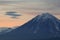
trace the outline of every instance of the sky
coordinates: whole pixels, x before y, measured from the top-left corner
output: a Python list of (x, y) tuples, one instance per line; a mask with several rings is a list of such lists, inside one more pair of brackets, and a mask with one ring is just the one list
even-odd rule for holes
[[(60, 18), (60, 0), (0, 0), (0, 27), (15, 27), (23, 24), (27, 22), (36, 16), (36, 15), (44, 13), (44, 12), (48, 12), (52, 14), (59, 15), (56, 17)], [(27, 21), (26, 22), (26, 20), (27, 20)]]
[[(24, 10), (42, 10), (42, 11), (50, 11), (57, 14), (59, 14), (60, 12), (59, 11), (60, 11), (60, 0), (0, 0), (0, 4), (5, 4), (6, 6), (8, 3), (9, 5), (16, 5), (17, 7), (14, 6), (9, 6), (8, 8), (5, 9), (15, 9), (16, 8), (16, 9), (24, 9)], [(1, 9), (2, 9), (3, 7)], [(17, 5), (18, 4), (18, 5)], [(9, 7), (10, 7), (10, 8)]]

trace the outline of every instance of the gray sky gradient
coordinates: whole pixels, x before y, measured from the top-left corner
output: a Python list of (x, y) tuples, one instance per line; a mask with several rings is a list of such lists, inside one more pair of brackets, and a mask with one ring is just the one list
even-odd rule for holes
[[(24, 3), (24, 6), (18, 7), (15, 8), (22, 9), (27, 9), (38, 10), (42, 10), (40, 9), (45, 10), (50, 10), (60, 13), (60, 0), (0, 0), (0, 4), (13, 4)], [(31, 7), (31, 5), (32, 5), (32, 6)]]

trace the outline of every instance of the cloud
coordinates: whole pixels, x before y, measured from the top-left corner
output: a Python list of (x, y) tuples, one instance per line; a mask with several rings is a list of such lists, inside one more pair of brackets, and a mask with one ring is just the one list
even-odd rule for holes
[(17, 17), (21, 16), (21, 14), (16, 12), (6, 12), (5, 16), (6, 15), (11, 16), (11, 18), (19, 18)]

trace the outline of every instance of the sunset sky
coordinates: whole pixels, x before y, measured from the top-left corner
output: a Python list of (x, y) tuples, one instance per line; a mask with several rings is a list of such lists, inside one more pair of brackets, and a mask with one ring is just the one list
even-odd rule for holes
[[(48, 12), (54, 15), (58, 18), (60, 19), (60, 0), (0, 0), (0, 27), (15, 27), (20, 26), (27, 22), (33, 18), (37, 15), (45, 12)], [(6, 12), (17, 12), (15, 13), (9, 14)], [(21, 16), (16, 16), (16, 15), (20, 15)], [(8, 15), (7, 16), (7, 14), (8, 14)]]

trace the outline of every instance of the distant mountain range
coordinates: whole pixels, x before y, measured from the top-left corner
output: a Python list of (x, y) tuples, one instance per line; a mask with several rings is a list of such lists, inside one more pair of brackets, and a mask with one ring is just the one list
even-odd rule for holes
[(48, 13), (45, 13), (41, 15), (38, 15), (34, 18), (28, 22), (21, 26), (20, 26), (17, 28), (7, 33), (0, 35), (0, 40), (59, 40), (60, 38), (60, 23), (59, 19), (58, 19), (54, 16)]
[(0, 35), (11, 31), (12, 30), (14, 29), (10, 28), (3, 27), (1, 28), (0, 29)]

